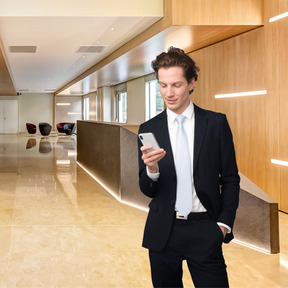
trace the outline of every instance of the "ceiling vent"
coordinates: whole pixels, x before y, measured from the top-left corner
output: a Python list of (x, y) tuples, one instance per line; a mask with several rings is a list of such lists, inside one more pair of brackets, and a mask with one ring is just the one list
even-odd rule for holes
[(98, 45), (95, 45), (91, 46), (81, 46), (77, 51), (77, 53), (100, 53), (108, 46), (106, 45), (101, 45), (103, 46)]
[(37, 48), (37, 46), (9, 46), (9, 49), (10, 53), (35, 53)]

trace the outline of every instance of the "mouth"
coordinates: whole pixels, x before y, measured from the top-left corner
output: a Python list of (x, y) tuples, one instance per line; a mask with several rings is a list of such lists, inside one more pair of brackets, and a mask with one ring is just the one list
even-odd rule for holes
[(171, 105), (176, 103), (178, 101), (175, 99), (166, 99), (166, 103)]

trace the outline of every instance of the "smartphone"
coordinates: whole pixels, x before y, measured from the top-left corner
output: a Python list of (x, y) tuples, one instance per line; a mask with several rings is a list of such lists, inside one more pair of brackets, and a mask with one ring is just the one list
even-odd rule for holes
[(138, 136), (143, 145), (152, 145), (152, 149), (147, 150), (148, 152), (153, 150), (160, 149), (160, 146), (159, 146), (155, 137), (153, 133), (149, 132), (147, 133), (140, 133)]

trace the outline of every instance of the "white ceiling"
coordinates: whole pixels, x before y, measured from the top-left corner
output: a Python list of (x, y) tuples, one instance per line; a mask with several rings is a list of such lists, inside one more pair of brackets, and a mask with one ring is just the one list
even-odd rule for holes
[[(116, 84), (136, 78), (152, 72), (150, 63), (156, 55), (167, 49), (171, 45), (179, 47), (188, 52), (194, 51), (246, 32), (261, 26), (260, 11), (255, 14), (256, 20), (254, 24), (250, 23), (249, 16), (246, 24), (242, 21), (227, 25), (224, 18), (223, 24), (177, 26), (169, 26), (170, 21), (160, 21), (150, 29), (145, 30), (164, 17), (164, 0), (51, 0), (47, 1), (43, 0), (0, 0), (0, 96), (15, 95), (15, 91), (22, 93), (50, 93), (54, 92), (58, 95), (83, 95), (95, 91), (99, 87)], [(9, 46), (36, 46), (36, 53), (11, 53)], [(80, 53), (76, 51), (82, 46), (96, 46), (108, 46), (100, 53)], [(142, 36), (126, 43), (139, 34)], [(214, 11), (216, 7), (208, 6)]]
[[(142, 16), (133, 17), (129, 16), (114, 17), (106, 16), (41, 16), (0, 16), (0, 35), (13, 82), (17, 92), (28, 93), (50, 93), (57, 90), (94, 65), (150, 26), (161, 18), (160, 16), (150, 16), (146, 17)], [(89, 45), (107, 45), (107, 47), (102, 53), (76, 53), (80, 47)], [(11, 53), (8, 46), (19, 46), (37, 46), (36, 53)]]

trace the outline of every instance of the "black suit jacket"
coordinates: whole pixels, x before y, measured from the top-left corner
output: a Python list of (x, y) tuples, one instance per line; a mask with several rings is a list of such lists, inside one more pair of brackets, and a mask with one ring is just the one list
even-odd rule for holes
[[(194, 104), (195, 116), (194, 157), (193, 167), (194, 181), (196, 192), (202, 204), (210, 215), (215, 221), (224, 223), (233, 229), (233, 225), (239, 200), (239, 178), (232, 135), (230, 128), (225, 115), (223, 114), (202, 109)], [(147, 196), (153, 198), (149, 205), (149, 212), (146, 223), (143, 240), (143, 246), (151, 250), (160, 251), (165, 247), (172, 227), (175, 216), (176, 186), (177, 180), (172, 150), (169, 137), (167, 118), (166, 110), (150, 120), (140, 125), (139, 129), (139, 133), (152, 132), (155, 136), (160, 146), (167, 152), (164, 158), (158, 162), (160, 175), (156, 182), (152, 180), (147, 176), (146, 167), (141, 158), (142, 153), (139, 148), (139, 184), (141, 191)], [(233, 233), (228, 233), (223, 241), (227, 243), (233, 239)], [(138, 138), (138, 145), (140, 149), (142, 145)]]

